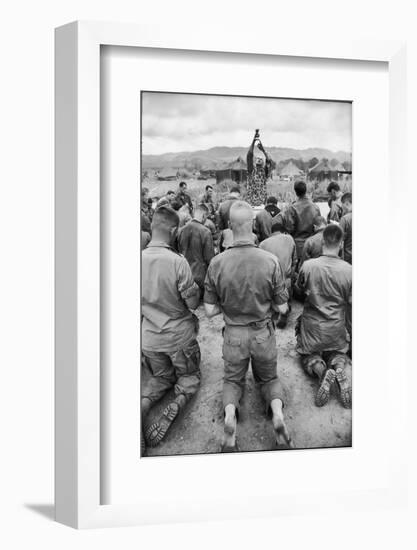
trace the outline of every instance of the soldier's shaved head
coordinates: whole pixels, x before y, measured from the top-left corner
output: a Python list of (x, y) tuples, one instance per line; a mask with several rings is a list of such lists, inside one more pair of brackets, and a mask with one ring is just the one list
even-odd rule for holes
[(234, 235), (234, 237), (244, 238), (246, 237), (250, 239), (252, 235), (253, 219), (253, 211), (251, 206), (245, 201), (238, 200), (234, 201), (230, 209), (230, 225)]
[(193, 217), (199, 221), (204, 224), (207, 218), (208, 214), (208, 209), (205, 204), (198, 204), (194, 210)]
[(330, 224), (326, 226), (323, 232), (323, 249), (334, 250), (339, 249), (342, 243), (343, 237), (344, 236), (343, 231), (339, 225), (335, 224)]
[(170, 229), (178, 227), (179, 223), (179, 217), (177, 213), (173, 209), (168, 206), (161, 206), (155, 211), (152, 222), (152, 230), (159, 229)]

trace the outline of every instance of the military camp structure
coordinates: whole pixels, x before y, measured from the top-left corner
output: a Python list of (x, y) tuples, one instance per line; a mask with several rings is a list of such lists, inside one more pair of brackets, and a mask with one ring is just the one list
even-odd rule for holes
[(215, 171), (216, 177), (216, 183), (219, 183), (225, 180), (231, 180), (235, 182), (240, 184), (246, 182), (248, 173), (247, 166), (246, 162), (241, 158), (243, 157), (238, 157), (236, 160), (227, 164), (223, 167)]

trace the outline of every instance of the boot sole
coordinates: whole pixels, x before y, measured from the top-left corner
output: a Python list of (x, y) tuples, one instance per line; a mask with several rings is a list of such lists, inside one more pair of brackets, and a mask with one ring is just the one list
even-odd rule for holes
[(315, 402), (316, 406), (321, 407), (327, 404), (329, 400), (330, 396), (330, 390), (336, 378), (336, 372), (332, 369), (328, 369), (325, 374), (317, 393)]
[(339, 388), (341, 401), (344, 408), (350, 409), (352, 406), (352, 400), (351, 389), (348, 382), (345, 372), (341, 369), (336, 369), (336, 380), (338, 384)]
[(180, 408), (177, 404), (169, 404), (164, 410), (159, 420), (151, 425), (146, 431), (145, 437), (147, 444), (151, 447), (157, 447), (164, 438), (171, 425), (177, 416), (179, 412)]

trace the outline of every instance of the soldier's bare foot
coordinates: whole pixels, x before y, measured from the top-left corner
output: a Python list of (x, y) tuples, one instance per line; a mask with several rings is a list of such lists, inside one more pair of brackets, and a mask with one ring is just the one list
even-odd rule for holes
[(289, 434), (284, 418), (282, 408), (283, 407), (281, 399), (273, 399), (270, 404), (272, 412), (272, 422), (275, 434), (276, 442), (278, 446), (283, 443), (287, 445), (290, 448), (295, 448), (291, 437)]
[(222, 446), (222, 452), (230, 452), (236, 450), (236, 432), (237, 424), (236, 413), (236, 409), (234, 405), (230, 404), (225, 407), (224, 433), (223, 441)]

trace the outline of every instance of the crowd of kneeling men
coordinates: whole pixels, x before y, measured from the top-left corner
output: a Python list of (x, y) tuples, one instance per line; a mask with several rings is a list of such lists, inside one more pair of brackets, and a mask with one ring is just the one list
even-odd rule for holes
[[(333, 384), (339, 390), (341, 405), (350, 409), (352, 400), (350, 378), (347, 374), (351, 352), (352, 243), (352, 197), (350, 193), (341, 194), (338, 183), (329, 184), (330, 212), (327, 220), (323, 218), (317, 205), (307, 197), (305, 182), (299, 181), (293, 186), (298, 199), (281, 212), (272, 196), (254, 218), (254, 209), (241, 199), (238, 186), (219, 206), (214, 206), (212, 189), (209, 185), (199, 203), (194, 208), (182, 183), (172, 202), (164, 198), (152, 213), (143, 206), (142, 213), (151, 223), (151, 237), (145, 239), (142, 252), (142, 362), (150, 369), (141, 391), (142, 430), (142, 455), (147, 445), (153, 447), (160, 443), (180, 411), (200, 387), (200, 349), (197, 339), (199, 318), (193, 313), (203, 301), (206, 315), (210, 318), (221, 313), (224, 319), (223, 340), (224, 380), (223, 387), (224, 435), (221, 448), (224, 452), (237, 450), (237, 423), (246, 374), (250, 362), (255, 380), (259, 385), (267, 413), (271, 414), (276, 443), (294, 447), (294, 442), (285, 422), (283, 389), (277, 373), (276, 329), (285, 328), (293, 296), (304, 302), (303, 311), (296, 323), (297, 352), (305, 372), (319, 379), (315, 402), (320, 408), (328, 402)], [(152, 406), (173, 388), (175, 396), (155, 423), (147, 424), (147, 417)], [(178, 212), (185, 206), (189, 213), (188, 221)]]

